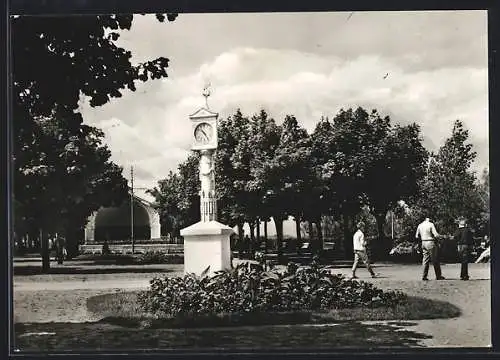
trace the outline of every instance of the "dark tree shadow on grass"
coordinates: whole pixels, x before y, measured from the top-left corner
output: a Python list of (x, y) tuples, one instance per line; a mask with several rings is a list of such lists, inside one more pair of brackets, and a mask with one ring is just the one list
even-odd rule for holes
[[(431, 336), (416, 332), (400, 325), (410, 326), (410, 323), (364, 324), (355, 321), (326, 326), (304, 326), (298, 325), (282, 326), (253, 326), (226, 328), (182, 329), (132, 329), (101, 323), (82, 323), (16, 324), (15, 328), (16, 336), (15, 347), (21, 351), (86, 351), (113, 350), (118, 351), (138, 349), (172, 349), (213, 350), (217, 349), (232, 350), (247, 350), (256, 351), (286, 349), (311, 351), (315, 349), (334, 350), (341, 348), (361, 349), (370, 348), (403, 348), (420, 347), (420, 340), (433, 338)], [(36, 332), (56, 333), (51, 335), (37, 335)]]
[(75, 275), (106, 274), (131, 273), (169, 273), (175, 270), (156, 267), (149, 268), (145, 267), (135, 267), (131, 266), (123, 267), (108, 267), (110, 268), (102, 267), (96, 268), (74, 267), (56, 267), (50, 268), (48, 273), (42, 273), (42, 269), (41, 266), (22, 266), (18, 267), (14, 267), (14, 275), (23, 276), (27, 276), (47, 274)]

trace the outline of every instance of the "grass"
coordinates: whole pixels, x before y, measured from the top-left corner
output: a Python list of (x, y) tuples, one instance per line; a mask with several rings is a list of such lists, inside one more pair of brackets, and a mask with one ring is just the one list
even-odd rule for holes
[(415, 320), (459, 317), (461, 313), (459, 308), (447, 302), (411, 296), (402, 304), (392, 307), (368, 308), (337, 309), (326, 312), (310, 312), (306, 311), (282, 313), (242, 314), (220, 314), (182, 319), (158, 319), (142, 310), (138, 303), (137, 298), (140, 292), (136, 291), (100, 295), (92, 297), (87, 300), (87, 309), (98, 317), (103, 318), (103, 322), (130, 327), (146, 327), (153, 328), (168, 327), (172, 328), (183, 327), (245, 326), (250, 325), (295, 324), (323, 324), (346, 321), (405, 320)]

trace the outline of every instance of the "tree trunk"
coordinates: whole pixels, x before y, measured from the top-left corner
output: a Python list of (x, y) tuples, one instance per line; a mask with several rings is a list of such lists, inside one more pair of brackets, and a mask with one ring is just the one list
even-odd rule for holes
[(283, 240), (283, 218), (279, 216), (273, 216), (273, 219), (275, 224), (277, 239), (277, 251), (278, 259), (281, 259), (283, 254), (282, 244)]
[(310, 247), (312, 246), (314, 235), (313, 223), (312, 221), (308, 221), (308, 225), (309, 241)]
[(261, 244), (260, 227), (260, 218), (257, 218), (256, 221), (256, 250), (258, 250), (260, 251)]
[(384, 239), (384, 232), (385, 214), (379, 213), (378, 213), (374, 215), (377, 223), (378, 239), (380, 243), (382, 243)]
[(238, 256), (241, 260), (243, 258), (244, 240), (243, 228), (243, 224), (242, 223), (238, 223), (237, 225), (238, 229)]
[(268, 223), (267, 219), (265, 219), (264, 226), (264, 232), (265, 248), (265, 252), (267, 255), (268, 251), (268, 229), (267, 227)]
[(316, 221), (316, 226), (318, 235), (317, 239), (317, 243), (315, 247), (316, 253), (317, 253), (323, 250), (323, 240), (322, 221), (321, 216), (319, 216)]
[(254, 259), (254, 251), (255, 237), (254, 230), (255, 226), (254, 225), (254, 221), (251, 220), (247, 223), (249, 224), (250, 234), (250, 240), (248, 245), (249, 247), (249, 257), (250, 259)]
[(75, 229), (77, 229), (77, 225), (70, 225), (65, 229), (66, 247), (67, 252), (68, 256), (69, 259), (73, 258), (77, 256), (79, 251), (79, 246), (78, 235), (79, 235)]
[(41, 228), (40, 230), (40, 241), (41, 245), (42, 265), (42, 273), (48, 273), (50, 269), (50, 258), (49, 239), (48, 234), (46, 234)]
[(343, 221), (344, 245), (344, 257), (347, 259), (351, 258), (353, 253), (353, 247), (351, 230), (349, 224), (349, 217), (345, 212), (342, 216)]
[(377, 213), (375, 216), (377, 224), (377, 228), (378, 234), (377, 240), (374, 244), (372, 241), (371, 247), (370, 245), (372, 255), (373, 254), (377, 254), (378, 255), (383, 249), (385, 241), (384, 231), (385, 215), (386, 214), (381, 213)]
[(299, 250), (302, 244), (301, 230), (300, 223), (301, 225), (301, 220), (299, 215), (296, 215), (295, 217), (296, 235), (296, 251), (299, 252)]

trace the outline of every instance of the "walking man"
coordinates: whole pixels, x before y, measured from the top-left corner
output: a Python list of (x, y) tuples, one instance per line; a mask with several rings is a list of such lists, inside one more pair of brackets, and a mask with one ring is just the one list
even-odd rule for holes
[(460, 280), (469, 280), (468, 268), (469, 256), (469, 251), (473, 244), (473, 236), (471, 231), (467, 225), (465, 220), (460, 220), (458, 225), (459, 227), (454, 235), (454, 239), (457, 244), (457, 248), (459, 256), (461, 263)]
[(357, 225), (357, 230), (353, 237), (354, 261), (352, 269), (352, 279), (357, 279), (356, 272), (360, 260), (365, 264), (373, 279), (378, 276), (373, 270), (371, 266), (369, 258), (366, 251), (366, 242), (365, 237), (363, 233), (364, 227), (364, 223), (360, 221)]
[(423, 269), (422, 280), (427, 281), (428, 277), (429, 264), (432, 262), (434, 268), (435, 274), (437, 280), (442, 280), (446, 279), (442, 276), (441, 269), (438, 254), (438, 246), (437, 239), (439, 235), (434, 225), (429, 218), (425, 218), (423, 222), (418, 225), (415, 237), (418, 241), (419, 237), (422, 243), (423, 265)]

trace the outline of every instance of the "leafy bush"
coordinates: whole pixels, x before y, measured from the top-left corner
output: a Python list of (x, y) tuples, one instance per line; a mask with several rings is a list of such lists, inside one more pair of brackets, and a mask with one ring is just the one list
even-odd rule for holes
[(384, 292), (370, 283), (347, 279), (341, 275), (334, 275), (314, 262), (310, 268), (299, 270), (297, 265), (289, 263), (286, 272), (264, 271), (262, 265), (243, 263), (230, 270), (217, 272), (212, 277), (187, 274), (183, 277), (172, 277), (156, 278), (151, 281), (150, 289), (139, 296), (139, 301), (145, 311), (159, 317), (176, 318), (185, 318), (212, 314), (305, 311), (365, 307), (396, 306), (407, 298), (403, 293), (390, 291)]
[(148, 251), (143, 254), (141, 254), (137, 260), (137, 263), (142, 264), (168, 264), (166, 263), (174, 264), (178, 264), (183, 263), (183, 255), (170, 254), (160, 251)]
[(419, 244), (406, 241), (402, 241), (390, 250), (389, 254), (393, 260), (398, 261), (410, 262), (419, 261), (421, 258), (421, 249)]

